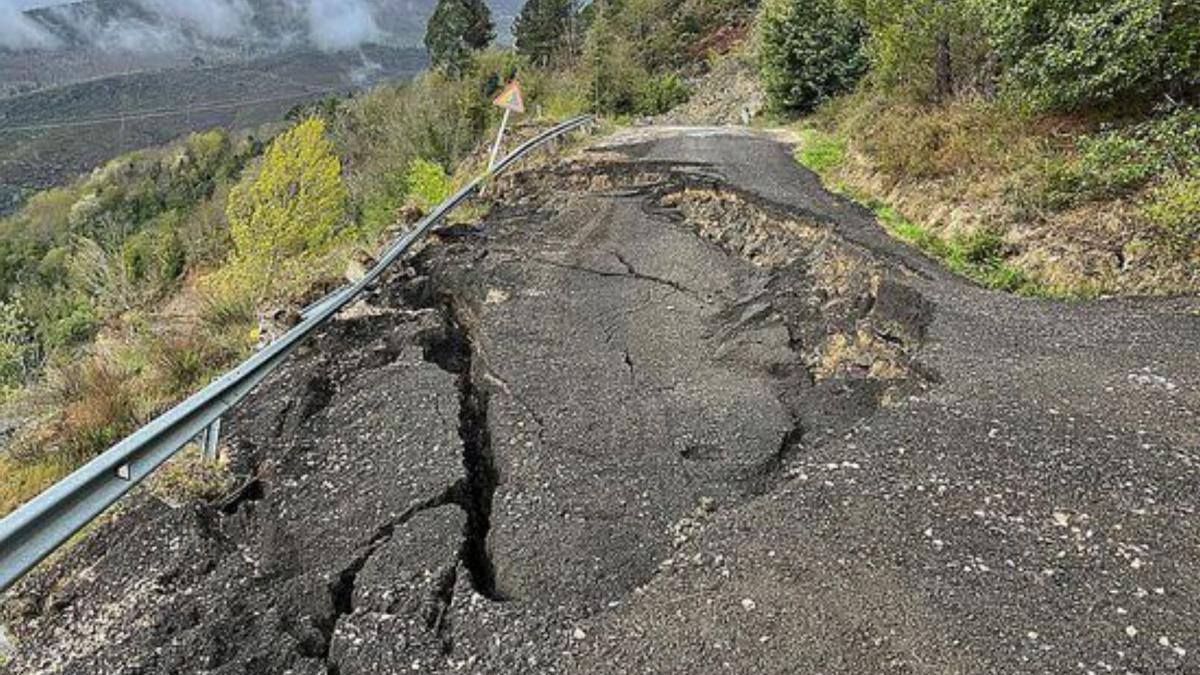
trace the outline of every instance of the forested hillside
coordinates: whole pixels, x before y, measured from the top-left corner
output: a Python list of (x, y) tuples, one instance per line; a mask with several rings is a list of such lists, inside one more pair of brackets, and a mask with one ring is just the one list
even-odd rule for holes
[[(117, 159), (67, 185), (44, 192), (0, 226), (0, 387), (12, 418), (22, 421), (0, 456), (0, 513), (4, 513), (246, 354), (375, 247), (382, 237), (440, 199), (478, 164), (499, 116), (489, 99), (515, 74), (525, 87), (532, 121), (545, 121), (592, 109), (620, 125), (661, 115), (687, 102), (686, 110), (734, 109), (764, 125), (789, 127), (799, 134), (798, 158), (836, 188), (872, 206), (890, 231), (989, 286), (1027, 294), (1190, 293), (1200, 287), (1200, 80), (1200, 6), (1183, 0), (764, 0), (602, 0), (582, 6), (572, 0), (528, 0), (514, 24), (515, 50), (495, 50), (495, 24), (482, 0), (439, 0), (424, 38), (434, 66), (415, 80), (297, 110), (284, 122), (251, 133), (215, 130)], [(762, 111), (742, 100), (744, 87), (764, 92), (769, 107)]]
[(895, 233), (992, 286), (1033, 294), (1169, 293), (1195, 289), (1200, 217), (1200, 114), (1195, 107), (1200, 86), (1200, 4), (1175, 0), (970, 0), (898, 2), (887, 0), (766, 1), (757, 30), (762, 81), (777, 112), (806, 115), (801, 158), (834, 185), (876, 207), (884, 223)]

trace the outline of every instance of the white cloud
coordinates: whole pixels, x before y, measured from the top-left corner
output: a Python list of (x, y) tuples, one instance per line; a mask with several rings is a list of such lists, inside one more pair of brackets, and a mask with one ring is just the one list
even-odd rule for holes
[[(325, 51), (347, 50), (384, 37), (368, 0), (128, 0), (157, 18), (151, 22), (134, 19), (119, 21), (103, 15), (87, 4), (51, 10), (57, 19), (70, 25), (94, 48), (112, 51), (156, 51), (186, 49), (192, 46), (189, 37), (222, 40), (240, 38), (251, 40), (265, 38), (257, 33), (253, 20), (257, 12), (265, 12), (304, 33), (311, 44)], [(58, 39), (35, 21), (22, 14), (22, 10), (68, 4), (69, 0), (0, 0), (0, 48), (21, 49), (44, 49), (58, 46)], [(271, 37), (277, 47), (290, 36), (286, 33)]]
[(0, 0), (0, 48), (17, 49), (35, 49), (52, 47), (58, 45), (58, 40), (36, 23), (23, 14), (23, 9), (15, 4), (13, 0)]
[(136, 2), (148, 11), (161, 17), (168, 23), (173, 23), (207, 37), (222, 39), (234, 37), (242, 32), (251, 14), (250, 8), (241, 0), (209, 0), (205, 1), (187, 0), (136, 0)]
[(310, 37), (313, 43), (320, 49), (326, 51), (336, 51), (349, 49), (379, 38), (381, 32), (369, 8), (360, 0), (309, 0), (307, 9)]

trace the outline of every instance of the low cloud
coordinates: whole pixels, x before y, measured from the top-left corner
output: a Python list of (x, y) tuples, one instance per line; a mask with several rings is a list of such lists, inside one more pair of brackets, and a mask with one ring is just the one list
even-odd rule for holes
[(242, 0), (229, 1), (217, 0), (135, 0), (142, 8), (163, 19), (165, 23), (177, 26), (202, 36), (217, 39), (229, 39), (244, 33), (253, 14), (249, 6)]
[(310, 41), (316, 46), (325, 51), (339, 51), (353, 48), (365, 43), (379, 40), (382, 34), (369, 7), (359, 0), (310, 0), (307, 9)]
[(27, 17), (19, 7), (0, 0), (0, 47), (12, 49), (46, 49), (58, 46), (59, 42), (54, 36), (37, 23)]
[[(24, 0), (23, 4), (13, 4), (13, 0), (0, 0), (0, 48), (12, 50), (43, 50), (64, 47), (66, 40), (104, 51), (158, 52), (195, 50), (235, 41), (272, 48), (303, 40), (322, 50), (333, 51), (352, 49), (365, 43), (382, 41), (388, 36), (379, 27), (370, 0), (123, 0), (124, 11), (106, 12), (89, 3), (63, 5), (52, 1)], [(22, 7), (55, 5), (38, 15), (23, 14)]]

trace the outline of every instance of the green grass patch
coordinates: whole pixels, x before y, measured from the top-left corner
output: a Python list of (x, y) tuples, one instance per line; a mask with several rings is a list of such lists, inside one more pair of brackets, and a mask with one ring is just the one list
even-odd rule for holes
[(965, 276), (988, 288), (1028, 296), (1046, 296), (1055, 294), (1051, 290), (1032, 279), (1020, 268), (1006, 261), (1008, 253), (1007, 246), (998, 232), (983, 230), (960, 236), (944, 237), (924, 226), (909, 220), (889, 206), (876, 206), (874, 211), (881, 224), (893, 236), (910, 244), (942, 262), (955, 273)]
[(799, 131), (800, 143), (796, 151), (796, 159), (802, 165), (816, 173), (823, 176), (841, 166), (845, 159), (846, 147), (845, 139), (833, 134), (827, 133), (815, 128), (807, 128)]
[(801, 143), (796, 152), (796, 161), (823, 177), (834, 192), (856, 201), (870, 209), (887, 232), (942, 262), (955, 273), (967, 277), (988, 288), (1031, 297), (1062, 297), (1080, 294), (1040, 284), (1019, 267), (1007, 261), (1011, 253), (1000, 232), (983, 230), (955, 237), (945, 237), (928, 227), (908, 219), (893, 207), (838, 180), (830, 182), (827, 175), (841, 165), (845, 158), (846, 143), (843, 138), (812, 128), (800, 131)]
[(1189, 175), (1173, 175), (1164, 180), (1161, 185), (1150, 193), (1142, 208), (1144, 215), (1160, 229), (1175, 252), (1183, 257), (1193, 255), (1200, 247), (1200, 182), (1200, 170), (1196, 170)]

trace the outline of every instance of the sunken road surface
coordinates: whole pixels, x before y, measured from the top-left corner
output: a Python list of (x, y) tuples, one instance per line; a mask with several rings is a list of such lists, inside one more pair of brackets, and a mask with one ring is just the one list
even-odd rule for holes
[(229, 460), (243, 485), (221, 501), (171, 506), (144, 493), (121, 516), (9, 594), (3, 614), (17, 646), (7, 666), (13, 673), (863, 673), (1200, 673), (1200, 550), (1198, 409), (1200, 304), (1195, 298), (1066, 303), (1015, 298), (975, 288), (886, 236), (864, 211), (825, 192), (777, 140), (740, 131), (662, 128), (627, 132), (567, 161), (501, 178), (491, 215), (476, 227), (446, 228), (413, 261), (335, 322), (229, 419)]

